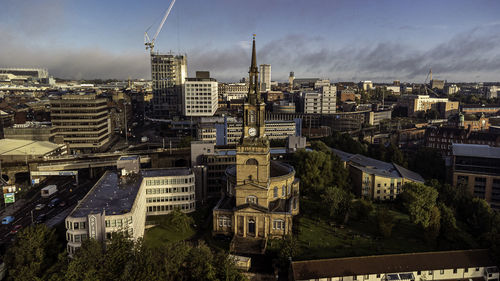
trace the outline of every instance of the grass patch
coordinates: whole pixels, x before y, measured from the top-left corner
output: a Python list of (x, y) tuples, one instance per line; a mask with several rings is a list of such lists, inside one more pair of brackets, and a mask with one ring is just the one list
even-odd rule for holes
[(180, 231), (174, 228), (160, 225), (146, 230), (145, 233), (144, 240), (147, 245), (154, 248), (169, 243), (173, 242), (177, 242), (189, 239), (191, 237), (195, 234), (195, 230), (192, 227), (184, 231)]
[[(301, 199), (302, 208), (304, 212), (296, 218), (294, 226), (299, 249), (299, 254), (295, 259), (299, 260), (373, 255), (430, 251), (450, 249), (450, 245), (446, 245), (447, 249), (443, 249), (444, 244), (428, 243), (424, 240), (422, 229), (410, 222), (409, 216), (393, 208), (389, 211), (394, 215), (395, 225), (392, 230), (392, 236), (384, 239), (378, 232), (376, 214), (375, 209), (366, 217), (359, 220), (350, 219), (346, 225), (342, 227), (335, 225), (326, 215), (319, 212), (320, 203), (305, 199)], [(474, 247), (469, 237), (462, 237), (461, 242), (452, 247), (464, 249)], [(464, 231), (458, 230), (462, 235), (466, 236)]]

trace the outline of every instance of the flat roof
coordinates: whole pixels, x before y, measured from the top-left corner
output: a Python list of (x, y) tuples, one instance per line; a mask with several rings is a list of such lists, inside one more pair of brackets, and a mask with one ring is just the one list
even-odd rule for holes
[(500, 147), (492, 147), (487, 145), (471, 144), (452, 144), (452, 150), (454, 156), (466, 156), (470, 157), (491, 158), (495, 158), (500, 159)]
[(105, 211), (106, 215), (117, 215), (131, 211), (132, 208), (143, 179), (148, 177), (171, 176), (183, 176), (191, 174), (191, 169), (187, 168), (174, 168), (170, 169), (153, 169), (141, 170), (139, 174), (135, 175), (130, 175), (122, 179), (119, 178), (117, 171), (107, 171), (75, 208), (70, 215), (73, 217), (85, 217), (92, 213), (100, 213)]
[(64, 146), (61, 144), (57, 144), (47, 141), (20, 140), (16, 139), (0, 139), (0, 155), (44, 155)]
[(495, 263), (491, 260), (487, 249), (478, 249), (474, 250), (466, 250), (399, 254), (341, 258), (292, 262), (292, 267), (294, 280), (304, 280), (322, 278), (359, 275), (386, 273), (397, 273), (427, 270), (449, 269), (478, 267), (495, 266)]

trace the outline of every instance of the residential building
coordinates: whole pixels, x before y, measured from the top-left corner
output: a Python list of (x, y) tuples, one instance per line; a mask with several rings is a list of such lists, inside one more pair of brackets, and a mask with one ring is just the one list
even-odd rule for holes
[(488, 250), (478, 249), (480, 250), (467, 250), (413, 253), (367, 256), (329, 259), (301, 261), (294, 261), (291, 265), (291, 280), (298, 281), (314, 281), (318, 280), (331, 281), (353, 280), (362, 281), (388, 281), (411, 280), (433, 280), (437, 281), (460, 280), (493, 281), (499, 281), (499, 270), (494, 260), (491, 259)]
[(493, 209), (500, 210), (500, 147), (492, 147), (487, 145), (467, 144), (452, 144), (453, 160), (453, 186), (465, 185), (470, 192), (476, 197), (484, 199), (490, 204)]
[(329, 86), (323, 86), (320, 93), (315, 92), (305, 93), (304, 100), (304, 113), (309, 114), (334, 114), (336, 111), (336, 86), (331, 85)]
[(245, 99), (248, 91), (248, 83), (231, 83), (229, 84), (219, 83), (219, 88), (218, 86), (219, 91), (223, 96), (224, 101), (229, 101), (237, 99)]
[(152, 87), (153, 95), (153, 114), (158, 118), (163, 118), (180, 115), (182, 111), (182, 88), (185, 82), (187, 75), (187, 60), (185, 55), (162, 54), (156, 53), (151, 53), (151, 60)]
[(67, 245), (68, 254), (73, 255), (85, 239), (94, 239), (105, 242), (111, 238), (113, 234), (117, 232), (126, 233), (131, 239), (136, 240), (143, 237), (147, 215), (156, 215), (167, 214), (173, 210), (178, 209), (184, 212), (193, 212), (196, 206), (195, 200), (194, 175), (190, 168), (156, 169), (139, 170), (139, 156), (123, 156), (117, 162), (118, 171), (107, 171), (71, 212), (65, 220)]
[(408, 108), (408, 116), (411, 117), (417, 116), (417, 114), (426, 112), (428, 110), (434, 109), (438, 111), (442, 118), (446, 118), (451, 115), (458, 113), (459, 109), (459, 102), (448, 101), (448, 98), (432, 98), (428, 95), (402, 95), (397, 105)]
[(260, 91), (264, 92), (272, 90), (271, 89), (271, 65), (269, 64), (261, 64), (260, 67)]
[(401, 91), (401, 87), (399, 85), (395, 86), (397, 85), (394, 85), (390, 86), (386, 86), (387, 91), (389, 91), (393, 93), (395, 95), (400, 95)]
[[(251, 64), (249, 74), (250, 79), (248, 97), (244, 105), (243, 136), (236, 148), (236, 165), (228, 168), (225, 172), (227, 182), (226, 189), (222, 198), (213, 209), (213, 234), (226, 234), (236, 236), (233, 244), (235, 252), (248, 251), (239, 247), (242, 243), (258, 241), (257, 253), (262, 251), (261, 245), (270, 237), (283, 237), (292, 231), (293, 216), (299, 213), (299, 180), (295, 178), (295, 171), (291, 166), (270, 160), (270, 148), (269, 141), (265, 133), (265, 103), (261, 100), (258, 87), (258, 74), (256, 61), (255, 38), (253, 44)], [(245, 237), (252, 237), (250, 241)]]
[(452, 144), (480, 144), (498, 147), (500, 146), (500, 134), (482, 131), (473, 131), (467, 128), (445, 127), (427, 127), (425, 135), (425, 143), (427, 147), (438, 149), (443, 156), (452, 156)]
[(184, 84), (183, 97), (183, 112), (185, 116), (213, 116), (218, 108), (218, 84), (216, 80), (212, 78), (204, 78), (199, 77), (195, 78), (187, 78)]
[(331, 149), (333, 153), (337, 155), (344, 163), (344, 165), (348, 168), (354, 194), (359, 197), (363, 197), (373, 200), (394, 200), (402, 191), (402, 186), (408, 182), (424, 183), (424, 179), (417, 173), (411, 171), (394, 163), (389, 163), (378, 160), (359, 154), (351, 154), (335, 149)]
[(326, 79), (320, 79), (322, 80), (317, 80), (314, 84), (314, 89), (322, 89), (324, 87), (330, 86), (331, 84), (330, 80)]
[(68, 144), (69, 149), (74, 152), (90, 152), (99, 151), (105, 149), (110, 140), (111, 130), (111, 120), (109, 117), (107, 102), (106, 98), (101, 98), (95, 94), (91, 93), (92, 94), (74, 95), (67, 94), (62, 96), (58, 99), (51, 99), (51, 119), (56, 135), (63, 138), (64, 143)]
[(352, 101), (356, 101), (356, 99), (360, 100), (361, 96), (361, 95), (356, 93), (355, 90), (351, 89), (345, 89), (340, 91), (340, 100), (341, 102)]

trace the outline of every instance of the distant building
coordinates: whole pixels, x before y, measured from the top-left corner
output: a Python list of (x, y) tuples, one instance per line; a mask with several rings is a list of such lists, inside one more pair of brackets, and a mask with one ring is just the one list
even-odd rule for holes
[(300, 261), (292, 261), (291, 266), (291, 281), (311, 281), (318, 280), (339, 281), (343, 280), (348, 281), (381, 281), (426, 280), (445, 281), (452, 280), (499, 281), (499, 270), (495, 263), (490, 257), (488, 250), (460, 250), (456, 251), (428, 252), (382, 255)]
[(371, 81), (363, 81), (361, 82), (360, 83), (360, 88), (361, 88), (365, 91), (366, 91), (370, 90), (374, 88), (373, 86), (373, 82)]
[(331, 84), (330, 80), (326, 79), (321, 79), (323, 80), (317, 80), (314, 84), (314, 89), (322, 89), (324, 87), (330, 86)]
[(341, 102), (352, 101), (356, 101), (356, 99), (360, 100), (361, 99), (361, 95), (356, 93), (355, 90), (351, 89), (345, 89), (340, 91), (340, 100)]
[(460, 87), (455, 84), (451, 84), (453, 85), (447, 85), (445, 88), (445, 93), (448, 95), (453, 95), (459, 92), (460, 88)]
[(177, 55), (153, 53), (151, 57), (152, 88), (153, 94), (153, 112), (156, 118), (164, 118), (172, 116), (180, 115), (182, 111), (182, 88), (187, 76), (187, 60), (185, 55)]
[(395, 95), (400, 95), (401, 91), (401, 87), (399, 85), (395, 86), (394, 85), (392, 86), (386, 86), (386, 89), (391, 92)]
[(309, 114), (334, 114), (336, 111), (336, 86), (330, 85), (332, 86), (322, 86), (321, 93), (317, 93), (313, 92), (305, 93), (304, 100), (304, 113)]
[(279, 101), (273, 103), (273, 112), (278, 113), (295, 113), (295, 103), (287, 101)]
[(424, 179), (417, 173), (411, 171), (394, 163), (389, 163), (378, 160), (359, 154), (351, 154), (336, 149), (332, 149), (333, 153), (337, 155), (345, 164), (348, 169), (354, 193), (359, 197), (363, 197), (373, 200), (394, 200), (402, 191), (402, 186), (408, 182), (424, 183)]
[(54, 127), (56, 135), (63, 138), (64, 143), (68, 144), (71, 151), (78, 151), (89, 152), (103, 150), (110, 140), (111, 128), (111, 122), (108, 112), (107, 100), (104, 98), (100, 98), (95, 94), (87, 94), (83, 95), (64, 95), (59, 99), (51, 99), (51, 114), (52, 126)]
[(487, 98), (489, 99), (498, 98), (498, 94), (500, 93), (500, 86), (490, 86), (488, 89), (486, 97)]
[(489, 118), (484, 116), (484, 114), (477, 115), (473, 114), (465, 114), (459, 113), (459, 114), (452, 116), (448, 119), (448, 126), (453, 127), (459, 128), (463, 128), (467, 129), (471, 131), (485, 131), (489, 129), (490, 125)]
[(280, 100), (284, 100), (284, 93), (281, 91), (269, 91), (265, 93), (264, 93), (263, 97), (264, 97), (266, 102), (272, 102)]
[(198, 77), (194, 78), (187, 78), (184, 84), (183, 97), (183, 112), (185, 116), (213, 116), (218, 108), (218, 84), (216, 80), (212, 78), (207, 78)]
[(4, 134), (5, 138), (14, 139), (28, 140), (43, 141), (51, 141), (55, 142), (54, 138), (56, 134), (55, 129), (50, 122), (28, 122), (24, 124), (14, 124), (12, 127), (4, 128)]
[(21, 77), (27, 77), (38, 80), (42, 79), (46, 79), (49, 78), (48, 70), (47, 69), (39, 68), (0, 68), (0, 74), (10, 74)]
[(500, 134), (491, 133), (491, 132), (474, 131), (464, 128), (440, 127), (427, 127), (425, 135), (425, 145), (428, 147), (440, 150), (443, 156), (452, 156), (452, 144), (481, 144), (498, 147), (500, 146)]
[(131, 239), (136, 240), (143, 237), (145, 228), (146, 215), (155, 215), (166, 214), (177, 208), (184, 212), (191, 212), (195, 210), (195, 182), (193, 172), (188, 168), (158, 169), (139, 170), (138, 156), (126, 156), (119, 159), (116, 165), (123, 168), (118, 171), (107, 171), (72, 211), (65, 220), (67, 245), (67, 252), (72, 255), (81, 247), (83, 240), (94, 239), (105, 242), (118, 232), (128, 234)]
[(271, 65), (269, 64), (261, 64), (260, 67), (260, 82), (259, 80), (260, 86), (260, 91), (264, 92), (266, 91), (270, 91), (271, 89)]
[(413, 117), (420, 113), (424, 113), (428, 110), (434, 109), (434, 110), (438, 111), (442, 118), (446, 118), (453, 114), (458, 113), (459, 107), (459, 102), (449, 101), (448, 98), (432, 98), (428, 95), (402, 95), (398, 103), (399, 106), (406, 107), (408, 112), (408, 117)]
[(293, 81), (293, 88), (313, 88), (316, 81), (321, 80), (318, 78), (294, 78)]
[(434, 79), (430, 81), (431, 89), (437, 89), (442, 90), (444, 89), (445, 81), (443, 80), (438, 80)]
[(500, 106), (496, 105), (462, 105), (461, 107), (461, 111), (465, 114), (471, 114), (482, 113), (486, 115), (495, 115), (499, 113), (500, 113)]
[(453, 160), (453, 186), (465, 185), (470, 192), (475, 196), (486, 200), (495, 210), (500, 210), (500, 147), (492, 147), (487, 145), (465, 144), (452, 144)]
[(237, 99), (242, 99), (246, 98), (248, 90), (248, 83), (231, 83), (229, 84), (219, 83), (218, 89), (220, 94), (222, 94), (225, 101), (229, 101)]
[(294, 72), (290, 72), (289, 77), (289, 90), (293, 90), (294, 86), (294, 81), (295, 77)]

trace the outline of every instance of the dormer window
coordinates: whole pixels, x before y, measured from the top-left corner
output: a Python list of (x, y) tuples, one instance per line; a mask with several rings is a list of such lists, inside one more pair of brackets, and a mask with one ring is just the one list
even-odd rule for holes
[(246, 198), (247, 203), (252, 204), (257, 204), (258, 200), (256, 196), (251, 195)]

